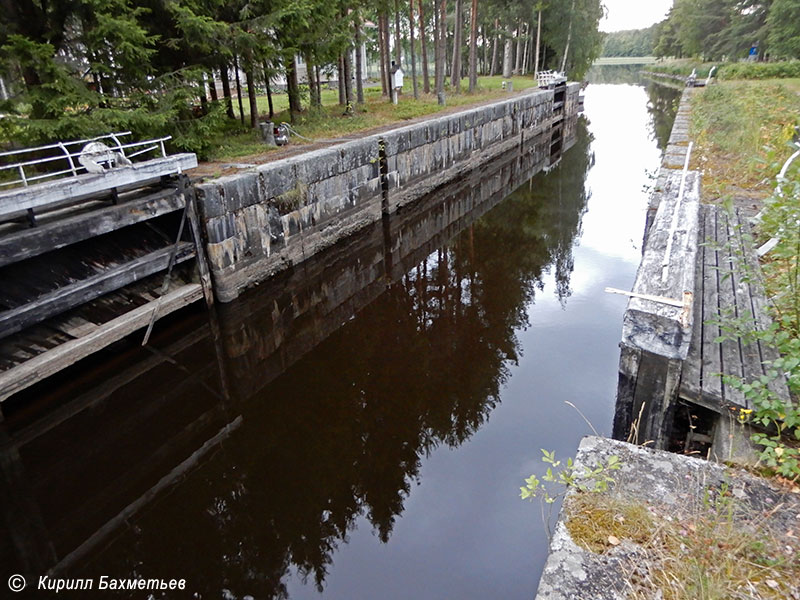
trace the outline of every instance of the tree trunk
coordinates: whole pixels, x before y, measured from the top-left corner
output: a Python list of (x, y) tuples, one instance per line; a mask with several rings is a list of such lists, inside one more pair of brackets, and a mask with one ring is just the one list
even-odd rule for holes
[(438, 69), (436, 85), (436, 89), (438, 100), (440, 104), (444, 104), (444, 89), (446, 50), (446, 20), (447, 0), (440, 0), (438, 14), (439, 28), (437, 39), (437, 58)]
[(264, 75), (264, 79), (267, 96), (269, 113), (267, 117), (271, 120), (274, 116), (274, 110), (273, 101), (270, 83), (270, 71), (265, 60), (262, 64)]
[(514, 74), (518, 74), (521, 72), (522, 62), (522, 48), (523, 50), (522, 44), (524, 35), (523, 32), (523, 25), (521, 21), (518, 22), (517, 31), (516, 50), (515, 59)]
[(239, 109), (240, 121), (243, 126), (244, 124), (243, 106), (241, 84), (240, 78), (238, 56), (234, 54), (235, 81), (236, 85), (238, 103)]
[(512, 59), (513, 43), (510, 34), (510, 32), (507, 27), (506, 31), (507, 33), (507, 38), (505, 42), (504, 52), (503, 59), (503, 64), (502, 75), (505, 79), (511, 77), (512, 73)]
[(424, 94), (430, 94), (430, 86), (428, 68), (428, 59), (426, 33), (423, 4), (424, 6), (424, 0), (418, 0), (419, 12), (419, 23), (422, 53), (422, 65), (423, 87)]
[(534, 76), (538, 75), (540, 64), (540, 43), (541, 33), (542, 15), (542, 11), (543, 10), (539, 9), (538, 14), (538, 20), (536, 41), (535, 60), (534, 72)]
[(488, 42), (486, 34), (486, 24), (484, 23), (480, 29), (480, 35), (482, 42), (482, 52), (481, 63), (479, 68), (479, 72), (482, 76), (487, 74), (488, 55)]
[(402, 65), (402, 57), (400, 31), (400, 21), (399, 0), (395, 0), (395, 30), (394, 34), (395, 40), (395, 55), (396, 65), (401, 68)]
[(462, 12), (462, 0), (456, 0), (455, 8), (454, 21), (453, 46), (451, 72), (451, 83), (454, 93), (460, 93), (461, 67), (461, 52), (463, 25)]
[(497, 54), (499, 41), (499, 37), (498, 33), (499, 29), (499, 19), (495, 19), (495, 33), (494, 37), (492, 55), (489, 75), (494, 76), (497, 63)]
[(340, 53), (338, 57), (338, 66), (337, 70), (338, 76), (338, 91), (339, 105), (345, 106), (346, 102), (346, 98), (344, 66), (344, 62), (343, 55)]
[(250, 127), (254, 129), (258, 127), (258, 111), (255, 87), (252, 67), (249, 64), (245, 73), (250, 113)]
[(309, 86), (309, 96), (310, 106), (317, 107), (319, 106), (317, 94), (318, 90), (318, 83), (316, 80), (313, 64), (309, 54), (305, 54), (304, 58), (306, 62), (308, 84)]
[(228, 67), (225, 63), (220, 69), (220, 73), (223, 89), (223, 95), (226, 106), (226, 114), (230, 119), (234, 119), (235, 117), (233, 106)]
[(352, 67), (351, 48), (346, 48), (343, 56), (344, 86), (345, 96), (346, 114), (352, 114), (353, 99), (352, 78)]
[(440, 8), (437, 0), (433, 0), (432, 6), (434, 26), (433, 35), (434, 63), (434, 91), (438, 92), (439, 87), (440, 69), (441, 65), (440, 56), (439, 34), (440, 24)]
[(361, 21), (360, 16), (356, 12), (355, 29), (356, 61), (355, 69), (356, 68), (356, 86), (357, 104), (364, 104), (363, 79), (362, 48), (362, 41), (360, 28), (361, 26)]
[[(213, 69), (210, 70), (209, 85), (209, 90), (212, 102), (217, 102), (219, 98), (218, 97), (218, 93), (216, 87), (216, 81)], [(2, 97), (2, 82), (0, 79), (0, 97)]]
[(387, 86), (388, 96), (391, 101), (392, 94), (392, 88), (393, 84), (392, 77), (391, 41), (391, 37), (390, 24), (388, 12), (385, 12), (383, 17), (384, 21), (385, 39), (384, 37), (385, 45), (385, 51), (386, 63), (385, 67), (387, 76)]
[(414, 32), (414, 0), (409, 0), (409, 16), (410, 38), (410, 53), (411, 69), (413, 92), (415, 100), (418, 99), (418, 87), (416, 73), (415, 43)]
[(529, 56), (529, 49), (531, 45), (531, 39), (530, 32), (532, 28), (529, 24), (526, 24), (526, 37), (525, 41), (521, 73), (526, 74), (528, 70)]
[(569, 19), (568, 32), (567, 40), (561, 66), (561, 72), (566, 74), (566, 67), (568, 54), (571, 42), (572, 32), (573, 19), (573, 15), (575, 7), (575, 0), (572, 0)]
[(379, 49), (382, 92), (383, 97), (389, 95), (389, 79), (386, 71), (386, 67), (388, 63), (385, 53), (386, 46), (385, 41), (386, 33), (384, 29), (384, 23), (383, 14), (378, 14), (378, 41)]
[(297, 68), (295, 56), (293, 55), (288, 59), (286, 59), (286, 64), (287, 92), (289, 101), (290, 119), (293, 124), (297, 115), (301, 112), (302, 108), (300, 99), (299, 86), (297, 78)]
[(471, 30), (470, 39), (469, 62), (469, 93), (474, 93), (477, 88), (477, 4), (478, 4), (477, 0), (472, 0), (471, 13)]

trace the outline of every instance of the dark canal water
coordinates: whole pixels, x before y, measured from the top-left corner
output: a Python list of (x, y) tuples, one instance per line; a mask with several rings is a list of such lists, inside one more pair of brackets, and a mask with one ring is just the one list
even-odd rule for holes
[[(148, 352), (125, 346), (38, 389), (16, 406), (3, 425), (4, 469), (3, 511), (8, 530), (0, 557), (10, 572), (43, 573), (57, 563), (62, 576), (186, 578), (189, 591), (181, 598), (377, 599), (532, 598), (546, 557), (547, 541), (538, 506), (518, 499), (522, 478), (541, 471), (540, 448), (571, 456), (590, 429), (568, 402), (575, 404), (602, 434), (610, 435), (624, 298), (603, 293), (606, 286), (630, 289), (638, 264), (647, 192), (671, 127), (679, 91), (642, 85), (602, 71), (586, 89), (585, 116), (578, 121), (576, 141), (557, 168), (529, 179), (513, 159), (492, 164), (383, 225), (225, 306), (214, 319), (199, 313), (173, 321)], [(471, 209), (476, 197), (489, 199)]]

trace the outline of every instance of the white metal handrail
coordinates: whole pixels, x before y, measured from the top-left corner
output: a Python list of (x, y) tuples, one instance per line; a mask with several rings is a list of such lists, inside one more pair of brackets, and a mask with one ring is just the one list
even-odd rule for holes
[(63, 142), (31, 148), (26, 148), (15, 150), (0, 152), (0, 157), (8, 156), (44, 150), (60, 148), (64, 146), (83, 144), (104, 139), (111, 139), (115, 136), (120, 137), (131, 135), (130, 131), (113, 133), (86, 139)]
[[(130, 134), (130, 131), (121, 133), (114, 133), (87, 140), (80, 140), (68, 142), (59, 142), (55, 144), (0, 153), (0, 157), (30, 153), (45, 150), (60, 149), (62, 153), (53, 156), (14, 163), (7, 165), (0, 165), (0, 171), (18, 170), (20, 177), (14, 180), (0, 182), (0, 187), (21, 184), (27, 187), (31, 182), (60, 176), (66, 174), (78, 175), (80, 171), (86, 171), (85, 166), (76, 164), (73, 159), (81, 156), (82, 151), (68, 152), (67, 147), (105, 139), (112, 139), (116, 145), (108, 147), (110, 150), (117, 151), (124, 157), (126, 149), (137, 148), (140, 149), (129, 154), (128, 159), (160, 148), (162, 158), (167, 156), (164, 142), (170, 140), (172, 136), (169, 136), (125, 144), (121, 144), (118, 138)], [(53, 162), (67, 159), (70, 168), (31, 176), (25, 173), (25, 167)], [(98, 157), (96, 162), (107, 162), (111, 157)]]
[(551, 70), (541, 71), (537, 73), (537, 78), (539, 87), (547, 87), (555, 83), (558, 83), (562, 81), (566, 81), (566, 77), (565, 74), (560, 72)]

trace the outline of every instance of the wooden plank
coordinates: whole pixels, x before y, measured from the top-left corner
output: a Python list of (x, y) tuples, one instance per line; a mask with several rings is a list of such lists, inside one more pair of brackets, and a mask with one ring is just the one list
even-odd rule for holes
[[(756, 325), (760, 330), (765, 330), (772, 326), (768, 308), (769, 302), (766, 296), (764, 279), (756, 252), (752, 245), (752, 239), (749, 224), (746, 220), (741, 220), (741, 242), (744, 249), (744, 256), (750, 270), (750, 288), (751, 292), (750, 299)], [(784, 377), (781, 376), (768, 384), (769, 389), (783, 399), (790, 400), (790, 394)], [(762, 362), (770, 362), (776, 360), (780, 356), (776, 348), (759, 340), (758, 344), (761, 356)], [(769, 365), (764, 365), (765, 371), (769, 369)]]
[(82, 337), (93, 331), (99, 326), (98, 324), (87, 320), (77, 316), (72, 316), (67, 319), (59, 320), (60, 321), (53, 326), (74, 338)]
[[(732, 255), (734, 259), (733, 284), (736, 301), (737, 318), (748, 334), (756, 331), (756, 325), (751, 297), (751, 287), (749, 282), (752, 277), (748, 272), (748, 266), (745, 256), (741, 230), (741, 216), (737, 210), (729, 219), (729, 236)], [(745, 382), (749, 383), (761, 377), (764, 373), (760, 348), (758, 342), (747, 339), (740, 339), (739, 343), (742, 361), (742, 371)], [(746, 408), (753, 409), (751, 402), (745, 398)]]
[(713, 403), (722, 403), (722, 384), (720, 376), (722, 370), (721, 347), (715, 340), (720, 336), (719, 327), (708, 319), (716, 319), (719, 313), (718, 292), (718, 280), (716, 234), (717, 223), (716, 212), (712, 207), (704, 206), (703, 209), (705, 225), (704, 229), (703, 292), (702, 360), (701, 374), (702, 382), (702, 394)]
[[(0, 337), (4, 337), (81, 304), (167, 268), (174, 248), (169, 246), (143, 256), (117, 267), (46, 294), (35, 300), (22, 306), (0, 313)], [(194, 245), (189, 242), (182, 242), (177, 245), (175, 262), (182, 262), (194, 257)]]
[(197, 156), (192, 153), (183, 153), (133, 164), (132, 166), (113, 169), (100, 174), (87, 174), (65, 179), (56, 180), (24, 188), (18, 188), (0, 193), (0, 216), (12, 214), (87, 197), (97, 194), (134, 185), (141, 185), (148, 181), (188, 170), (197, 167)]
[[(719, 278), (719, 315), (724, 319), (731, 317), (736, 318), (736, 300), (734, 292), (733, 261), (731, 254), (729, 222), (727, 213), (717, 209), (717, 234)], [(731, 375), (739, 378), (743, 378), (742, 359), (738, 339), (724, 339), (721, 344), (722, 358), (722, 371), (724, 375)], [(745, 407), (745, 400), (741, 391), (723, 382), (723, 398), (725, 403), (739, 407)]]
[(186, 216), (189, 222), (192, 238), (195, 244), (197, 270), (199, 275), (207, 306), (211, 307), (214, 302), (212, 281), (204, 247), (204, 242), (199, 224), (199, 220), (196, 206), (195, 189), (186, 187), (186, 181), (183, 181), (184, 187), (184, 196), (188, 201)]
[[(61, 370), (139, 329), (148, 325), (156, 304), (152, 303), (135, 309), (107, 323), (88, 335), (65, 343), (7, 371), (0, 374), (0, 402), (21, 390)], [(200, 284), (187, 284), (168, 294), (162, 298), (158, 307), (158, 314), (162, 317), (202, 298), (202, 290)]]
[(149, 196), (137, 199), (125, 204), (110, 206), (57, 221), (38, 227), (26, 229), (0, 238), (0, 266), (23, 260), (56, 249), (128, 226), (141, 221), (153, 218), (181, 209), (184, 205), (183, 196), (176, 193), (174, 187)]

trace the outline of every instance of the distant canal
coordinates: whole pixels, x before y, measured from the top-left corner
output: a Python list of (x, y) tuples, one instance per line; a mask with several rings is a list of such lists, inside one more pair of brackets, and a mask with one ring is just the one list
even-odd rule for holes
[[(573, 454), (589, 427), (567, 402), (575, 404), (601, 434), (611, 434), (623, 298), (604, 293), (605, 286), (630, 289), (639, 260), (647, 195), (671, 127), (679, 91), (638, 82), (624, 67), (592, 73), (575, 143), (555, 169), (537, 175), (513, 190), (502, 187), (518, 173), (514, 162), (485, 169), (402, 215), (404, 227), (389, 222), (221, 308), (214, 320), (200, 312), (171, 321), (148, 351), (125, 345), (34, 390), (12, 410), (3, 426), (5, 509), (6, 530), (0, 559), (12, 570), (43, 573), (57, 563), (60, 575), (187, 579), (184, 598), (267, 599), (531, 599), (546, 557), (547, 540), (538, 506), (518, 499), (522, 478), (541, 470), (540, 449), (552, 449), (562, 458)], [(492, 210), (462, 217), (456, 226), (435, 229), (478, 186), (498, 196)]]

